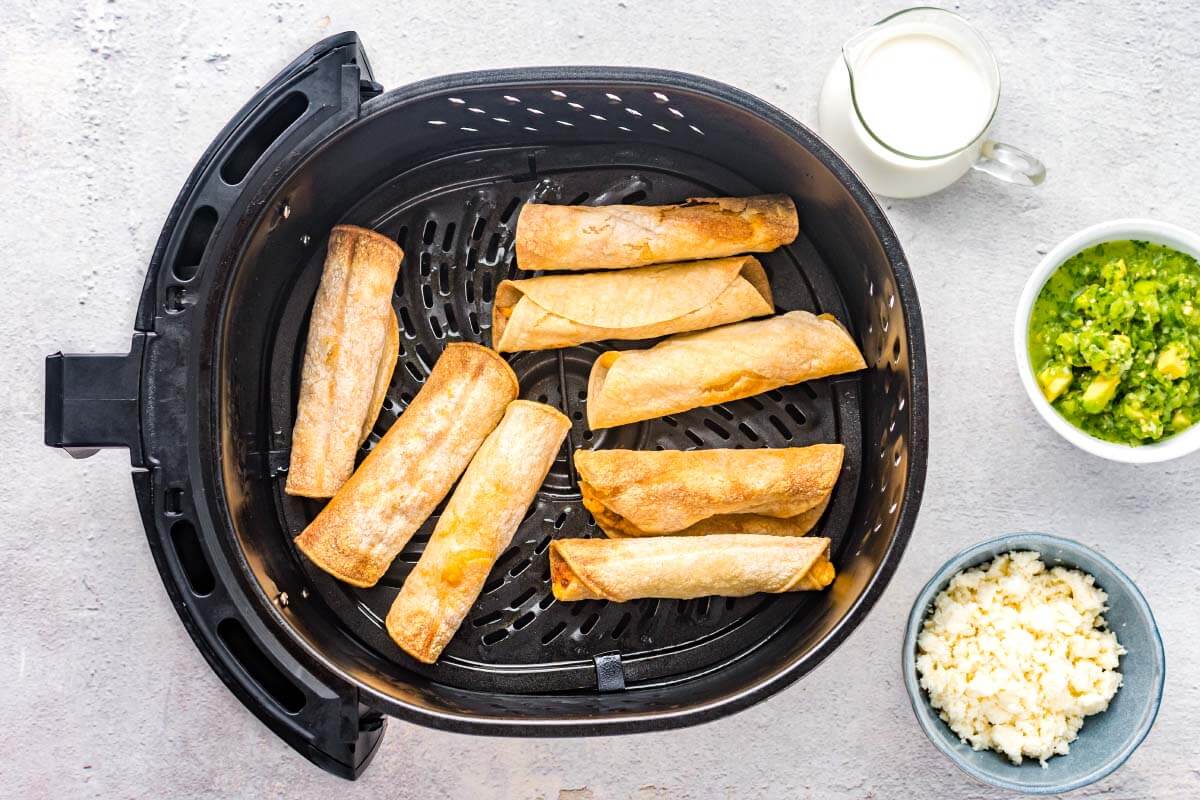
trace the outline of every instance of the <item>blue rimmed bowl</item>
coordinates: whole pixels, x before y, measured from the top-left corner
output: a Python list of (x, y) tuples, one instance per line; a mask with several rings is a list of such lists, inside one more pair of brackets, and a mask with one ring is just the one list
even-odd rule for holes
[[(1085, 545), (1060, 537), (1037, 533), (1009, 534), (971, 547), (947, 561), (920, 592), (910, 612), (903, 645), (902, 664), (906, 688), (919, 725), (934, 745), (964, 772), (981, 781), (1008, 790), (1036, 795), (1056, 794), (1077, 789), (1100, 780), (1119, 768), (1142, 742), (1154, 724), (1161, 701), (1165, 676), (1165, 656), (1160, 634), (1148, 603), (1131, 579), (1106, 557)], [(1044, 768), (1035, 760), (1025, 760), (1019, 767), (992, 750), (975, 751), (958, 737), (931, 707), (927, 693), (920, 688), (916, 665), (917, 637), (934, 599), (960, 571), (986, 563), (1002, 553), (1027, 550), (1038, 552), (1046, 566), (1064, 565), (1093, 575), (1098, 586), (1108, 594), (1107, 622), (1127, 652), (1119, 661), (1124, 683), (1105, 712), (1087, 718), (1068, 755), (1052, 757)]]

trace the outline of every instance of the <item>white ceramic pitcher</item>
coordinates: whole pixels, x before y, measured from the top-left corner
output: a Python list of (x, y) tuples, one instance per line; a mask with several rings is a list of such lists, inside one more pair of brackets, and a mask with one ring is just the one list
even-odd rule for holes
[(823, 87), (819, 108), (821, 135), (852, 165), (873, 192), (889, 197), (908, 198), (931, 194), (947, 187), (972, 168), (1011, 183), (1033, 186), (1043, 182), (1046, 170), (1039, 160), (1018, 148), (988, 138), (1000, 98), (1000, 76), (996, 59), (983, 37), (960, 16), (940, 8), (920, 7), (901, 11), (878, 22), (846, 42)]

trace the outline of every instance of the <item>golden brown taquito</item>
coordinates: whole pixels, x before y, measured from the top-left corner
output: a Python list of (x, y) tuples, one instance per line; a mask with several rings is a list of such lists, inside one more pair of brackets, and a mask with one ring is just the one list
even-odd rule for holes
[(604, 532), (612, 537), (738, 533), (800, 536), (809, 532), (824, 511), (842, 468), (844, 448), (841, 444), (823, 444), (806, 447), (771, 449), (722, 449), (687, 451), (578, 450), (573, 457), (584, 504)]
[(571, 424), (560, 411), (547, 405), (517, 399), (509, 404), (502, 420), (480, 447), (452, 494), (418, 562), (406, 579), (386, 618), (387, 631), (395, 643), (418, 661), (434, 663), (458, 628), (478, 596), (496, 560), (510, 542), (551, 465)]
[(691, 599), (706, 596), (743, 596), (761, 592), (774, 593), (823, 589), (835, 579), (835, 570), (829, 559), (830, 539), (815, 537), (784, 537), (747, 534), (717, 534), (704, 536), (615, 539), (561, 539), (550, 543), (551, 584), (554, 597), (561, 601), (600, 599), (622, 602), (640, 598)]
[(799, 232), (795, 203), (785, 194), (734, 198), (692, 198), (678, 205), (654, 206), (628, 205), (574, 206), (527, 203), (519, 215), (514, 243), (519, 266), (526, 270), (580, 270), (626, 268), (669, 262), (716, 258), (751, 252), (768, 252), (793, 241)]
[(735, 257), (575, 275), (551, 275), (500, 283), (495, 295), (492, 335), (495, 348), (502, 352), (559, 348), (608, 339), (637, 340), (708, 328), (773, 313), (774, 307), (766, 274), (760, 262), (752, 256)]
[(798, 382), (862, 369), (866, 364), (852, 338), (832, 316), (794, 311), (767, 319), (742, 322), (700, 332), (674, 335), (647, 350), (607, 351), (595, 361), (589, 379), (587, 410), (589, 426), (594, 429), (605, 428), (739, 399)]
[(476, 344), (454, 343), (447, 345), (420, 391), (359, 467), (312, 523), (294, 540), (298, 548), (320, 568), (339, 579), (361, 588), (374, 585), (411, 537), (450, 490), (488, 434), (495, 428), (508, 404), (518, 395), (518, 382), (512, 370), (497, 352)]
[(290, 464), (285, 489), (289, 494), (321, 498), (332, 496), (351, 475), (364, 426), (373, 423), (372, 406), (391, 325), (395, 325), (391, 299), (403, 253), (397, 243), (373, 231), (341, 224), (331, 231), (322, 276), (312, 310), (302, 370), (296, 419), (292, 434)]

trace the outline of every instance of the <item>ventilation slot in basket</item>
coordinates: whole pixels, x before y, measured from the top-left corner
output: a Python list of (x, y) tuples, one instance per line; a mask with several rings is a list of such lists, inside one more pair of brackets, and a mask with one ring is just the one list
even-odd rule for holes
[(302, 691), (280, 670), (271, 662), (236, 619), (227, 618), (218, 625), (217, 633), (227, 650), (255, 683), (289, 714), (297, 714), (303, 709), (306, 699)]
[(193, 524), (185, 519), (180, 519), (173, 524), (170, 531), (171, 539), (176, 555), (182, 568), (189, 587), (193, 593), (199, 596), (205, 596), (211, 593), (215, 586), (215, 578), (206, 560), (198, 539), (198, 534)]
[(210, 206), (201, 206), (195, 209), (186, 229), (172, 266), (172, 272), (179, 281), (188, 281), (197, 274), (210, 238), (218, 221), (218, 212)]
[(221, 177), (228, 185), (237, 185), (243, 180), (258, 160), (285, 131), (304, 114), (309, 105), (309, 100), (302, 92), (296, 91), (287, 95), (250, 131), (245, 135), (220, 170)]

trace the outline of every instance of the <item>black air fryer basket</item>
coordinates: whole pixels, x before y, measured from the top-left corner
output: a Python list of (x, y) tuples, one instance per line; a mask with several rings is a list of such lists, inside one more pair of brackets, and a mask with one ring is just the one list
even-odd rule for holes
[[(879, 206), (848, 167), (807, 128), (753, 96), (703, 78), (655, 70), (575, 67), (502, 70), (443, 77), (381, 94), (355, 34), (342, 34), (318, 44), (268, 84), (217, 137), (188, 179), (165, 225), (148, 272), (128, 356), (54, 355), (47, 362), (47, 443), (83, 455), (102, 445), (130, 448), (135, 491), (154, 558), (182, 620), (209, 663), (248, 707), (286, 741), (324, 768), (352, 778), (365, 767), (383, 734), (385, 714), (454, 731), (512, 735), (579, 735), (664, 729), (725, 715), (776, 692), (814, 667), (846, 638), (881, 594), (911, 534), (921, 495), (927, 450), (925, 366), (919, 306), (905, 257)], [(376, 587), (359, 590), (331, 579), (301, 557), (291, 543), (320, 505), (282, 493), (307, 321), (331, 227), (344, 221), (375, 228), (399, 241), (406, 255), (393, 301), (403, 329), (400, 357), (382, 417), (363, 451), (369, 450), (414, 397), (447, 341), (489, 342), (493, 290), (503, 278), (527, 275), (513, 259), (513, 230), (522, 203), (667, 203), (688, 197), (787, 192), (799, 208), (801, 235), (793, 245), (763, 256), (779, 308), (832, 312), (849, 327), (867, 357), (867, 371), (596, 433), (585, 426), (586, 381), (599, 345), (513, 355), (523, 397), (554, 404), (574, 420), (569, 439), (509, 548), (500, 558), (471, 613), (437, 665), (418, 665), (390, 642), (381, 621), (434, 526), (430, 519)], [(846, 444), (845, 468), (819, 533), (833, 538), (838, 580), (827, 592), (678, 601), (556, 603), (549, 589), (547, 551), (552, 538), (600, 535), (581, 504), (569, 453), (575, 448), (784, 447), (836, 441)]]

